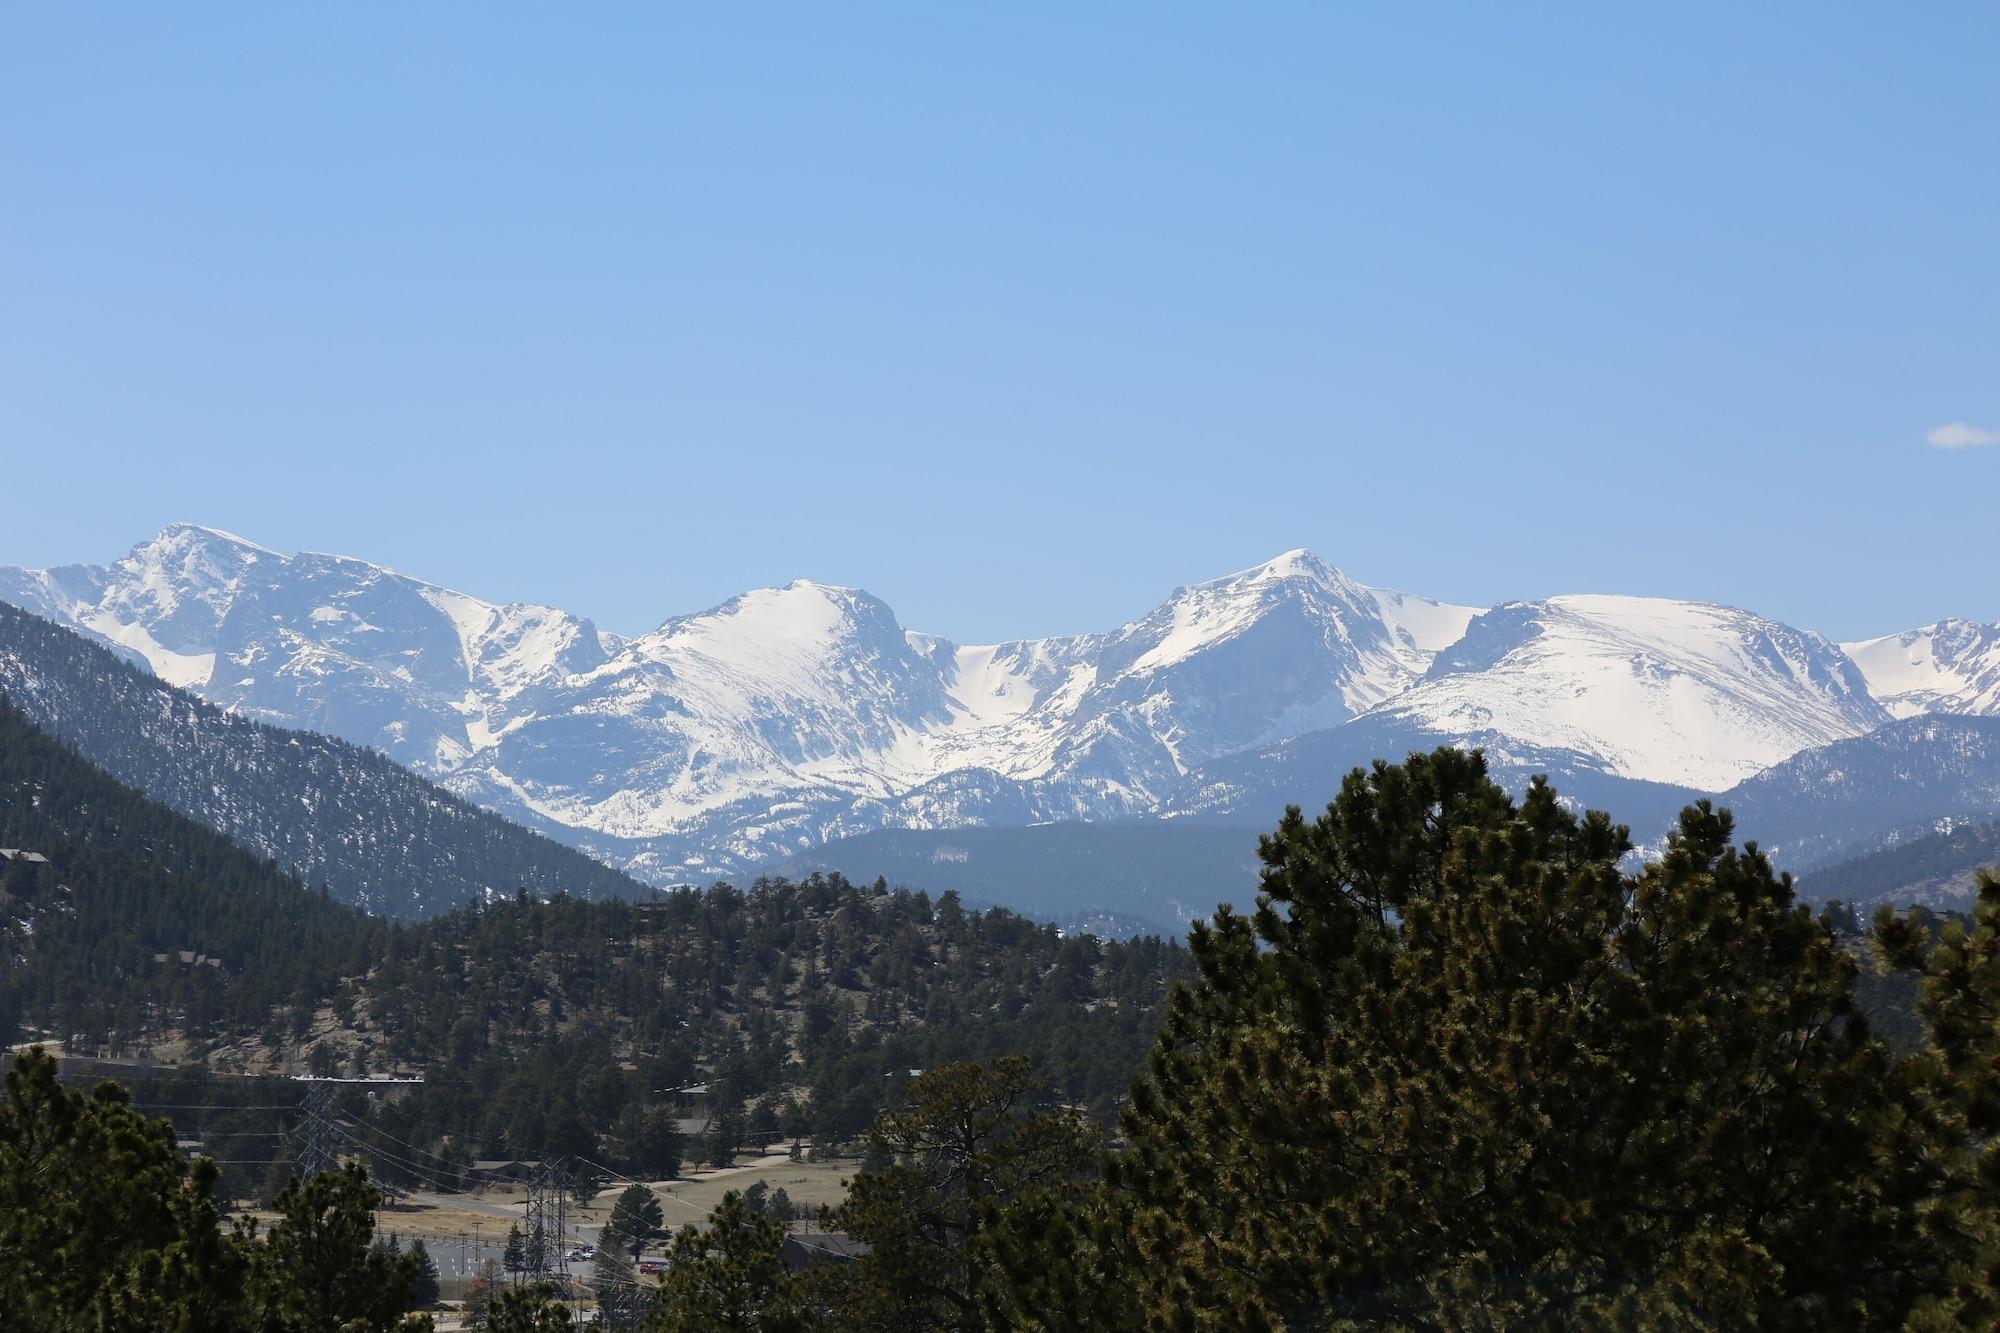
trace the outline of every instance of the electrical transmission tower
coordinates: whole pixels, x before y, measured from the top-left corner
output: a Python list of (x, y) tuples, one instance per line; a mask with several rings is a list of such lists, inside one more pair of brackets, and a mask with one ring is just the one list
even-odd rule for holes
[(382, 1094), (396, 1095), (423, 1083), (421, 1076), (382, 1076), (324, 1077), (312, 1075), (291, 1075), (292, 1080), (304, 1084), (300, 1149), (296, 1157), (296, 1171), (302, 1180), (339, 1166), (338, 1143), (345, 1135), (334, 1118), (336, 1094), (342, 1087), (352, 1085), (366, 1089), (371, 1099)]
[(567, 1211), (569, 1184), (569, 1163), (567, 1158), (555, 1158), (543, 1162), (530, 1185), (524, 1208), (524, 1230), (527, 1238), (529, 1270), (539, 1276), (551, 1276), (568, 1292), (568, 1260)]
[(304, 1180), (337, 1166), (336, 1129), (331, 1119), (336, 1085), (329, 1081), (311, 1081), (306, 1083), (305, 1097), (301, 1104), (303, 1119), (301, 1127), (302, 1143), (296, 1158), (296, 1171), (299, 1179)]

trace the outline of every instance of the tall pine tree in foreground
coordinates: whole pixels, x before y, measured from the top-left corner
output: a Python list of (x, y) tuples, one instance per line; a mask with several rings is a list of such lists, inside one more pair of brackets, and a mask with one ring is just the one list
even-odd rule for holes
[(1976, 1148), (1960, 1162), (1950, 1189), (1942, 1195), (1933, 1219), (1941, 1250), (1954, 1258), (1951, 1290), (1924, 1304), (1910, 1323), (1915, 1329), (1945, 1329), (2000, 1326), (2000, 877), (1982, 871), (1973, 915), (1969, 925), (1949, 924), (1933, 940), (1920, 909), (1901, 916), (1884, 907), (1876, 922), (1876, 942), (1889, 965), (1923, 969), (1920, 1008), (1931, 1041), (1919, 1069), (1935, 1105)]
[[(1047, 1106), (1025, 1058), (1005, 1056), (988, 1067), (964, 1061), (924, 1072), (907, 1084), (901, 1105), (883, 1114), (868, 1134), (878, 1162), (851, 1181), (847, 1201), (832, 1214), (837, 1227), (869, 1248), (853, 1264), (822, 1267), (815, 1275), (821, 1303), (840, 1310), (835, 1327), (885, 1333), (961, 1333), (993, 1327), (1026, 1328), (1052, 1303), (1052, 1292), (1033, 1284), (1009, 1280), (1010, 1257), (1028, 1255), (1018, 1231), (1023, 1223), (1069, 1206), (1103, 1153), (1103, 1131), (1070, 1108)], [(1073, 1306), (1059, 1311), (1062, 1327), (1099, 1327)]]
[(1251, 917), (1224, 908), (1192, 937), (1199, 978), (1175, 997), (1123, 1125), (1130, 1145), (1113, 1163), (1108, 1207), (1131, 1209), (1127, 1228), (1098, 1228), (1100, 1246), (1132, 1248), (1110, 1265), (1065, 1230), (1067, 1253), (1040, 1255), (1039, 1269), (1093, 1263), (1119, 1274), (1157, 1327), (1891, 1327), (1943, 1283), (1942, 1256), (1926, 1220), (1950, 1154), (1947, 1120), (1857, 1018), (1849, 995), (1855, 965), (1754, 848), (1734, 848), (1729, 815), (1691, 806), (1658, 862), (1627, 871), (1628, 833), (1600, 814), (1571, 815), (1540, 782), (1518, 804), (1488, 779), (1481, 757), (1448, 749), (1351, 775), (1324, 815), (1309, 822), (1294, 808), (1262, 846), (1263, 888)]

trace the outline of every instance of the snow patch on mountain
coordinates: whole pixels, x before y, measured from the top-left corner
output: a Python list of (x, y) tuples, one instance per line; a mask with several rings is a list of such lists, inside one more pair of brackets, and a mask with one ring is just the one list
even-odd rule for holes
[(1898, 719), (1928, 713), (2000, 715), (2000, 625), (1953, 618), (1916, 630), (1841, 645), (1860, 668), (1873, 695)]

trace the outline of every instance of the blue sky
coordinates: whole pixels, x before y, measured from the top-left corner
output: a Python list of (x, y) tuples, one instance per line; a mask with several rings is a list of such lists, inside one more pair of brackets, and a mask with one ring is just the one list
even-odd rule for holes
[(869, 587), (915, 626), (969, 640), (1097, 628), (1141, 612), (1172, 588), (1304, 544), (1365, 580), (1468, 603), (1600, 589), (1720, 600), (1849, 637), (1959, 614), (2000, 619), (1994, 543), (2000, 433), (2000, 9), (1990, 5), (1600, 6), (917, 6), (12, 6), (0, 45), (0, 565), (106, 559), (173, 519), (221, 525), (274, 546), (358, 553), (493, 598), (555, 602), (629, 632), (753, 586), (804, 576)]

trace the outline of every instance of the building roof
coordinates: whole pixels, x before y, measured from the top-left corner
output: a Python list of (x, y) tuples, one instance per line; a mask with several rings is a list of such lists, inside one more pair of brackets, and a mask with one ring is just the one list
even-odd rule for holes
[(783, 1260), (788, 1267), (795, 1270), (824, 1263), (852, 1263), (871, 1251), (871, 1245), (843, 1233), (833, 1232), (815, 1232), (808, 1235), (786, 1234), (783, 1247)]

